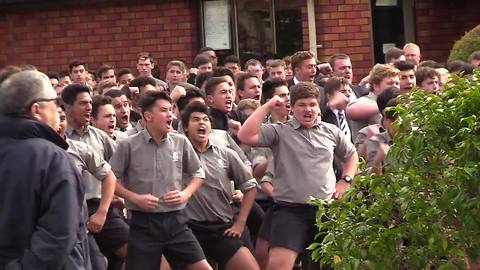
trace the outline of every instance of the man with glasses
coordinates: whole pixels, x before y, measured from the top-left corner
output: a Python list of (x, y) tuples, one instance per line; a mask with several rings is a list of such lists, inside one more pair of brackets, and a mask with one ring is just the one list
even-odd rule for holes
[(0, 125), (5, 128), (0, 129), (0, 183), (0, 237), (0, 269), (87, 269), (84, 259), (87, 255), (81, 243), (86, 236), (86, 230), (81, 213), (84, 197), (84, 192), (80, 177), (65, 150), (69, 145), (55, 132), (59, 125), (59, 116), (57, 110), (57, 94), (51, 85), (47, 76), (37, 71), (20, 71), (7, 78), (0, 86)]

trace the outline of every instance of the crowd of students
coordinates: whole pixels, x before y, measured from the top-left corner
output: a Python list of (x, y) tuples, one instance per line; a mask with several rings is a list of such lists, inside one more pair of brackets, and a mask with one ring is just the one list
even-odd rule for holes
[(85, 62), (76, 59), (70, 63), (68, 72), (37, 72), (33, 66), (7, 67), (0, 72), (0, 159), (2, 163), (0, 170), (0, 269), (185, 269), (291, 269), (295, 267), (314, 270), (318, 267), (310, 263), (306, 249), (315, 235), (316, 207), (309, 203), (311, 196), (327, 200), (340, 199), (353, 183), (359, 159), (364, 158), (373, 173), (382, 173), (384, 160), (396, 134), (394, 113), (386, 108), (399, 105), (396, 96), (409, 93), (416, 85), (427, 93), (440, 93), (451, 72), (469, 74), (480, 64), (480, 52), (473, 53), (469, 63), (456, 61), (445, 67), (434, 61), (421, 61), (420, 47), (409, 42), (403, 49), (393, 48), (386, 53), (385, 64), (376, 64), (358, 84), (353, 84), (353, 69), (349, 55), (333, 54), (326, 63), (320, 63), (309, 51), (300, 51), (282, 59), (248, 60), (242, 68), (237, 57), (229, 56), (220, 64), (213, 48), (202, 48), (189, 69), (182, 60), (172, 60), (166, 65), (165, 82), (151, 75), (156, 65), (150, 53), (138, 53), (136, 77), (130, 69), (103, 65), (94, 73), (89, 71)]

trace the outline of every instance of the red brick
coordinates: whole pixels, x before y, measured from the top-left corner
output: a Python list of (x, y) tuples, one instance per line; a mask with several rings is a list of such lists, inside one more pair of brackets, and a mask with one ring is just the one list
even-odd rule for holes
[(343, 12), (348, 11), (352, 11), (353, 9), (353, 5), (339, 5), (338, 7), (338, 11), (342, 11)]
[(341, 34), (340, 35), (340, 40), (353, 40), (354, 38), (354, 34), (352, 33), (343, 33)]
[(332, 27), (331, 29), (333, 33), (345, 33), (346, 31), (346, 27), (344, 26), (339, 26), (335, 27)]
[(345, 32), (354, 33), (356, 33), (360, 31), (361, 29), (361, 27), (356, 25), (348, 25), (346, 26), (345, 27)]
[(339, 34), (326, 34), (322, 36), (323, 41), (324, 40), (327, 41), (339, 40)]
[(357, 40), (353, 39), (354, 40), (347, 40), (347, 46), (351, 47), (362, 46), (362, 42), (361, 40)]
[(367, 4), (356, 4), (358, 5), (353, 5), (353, 10), (358, 11), (362, 11), (369, 10), (369, 5)]

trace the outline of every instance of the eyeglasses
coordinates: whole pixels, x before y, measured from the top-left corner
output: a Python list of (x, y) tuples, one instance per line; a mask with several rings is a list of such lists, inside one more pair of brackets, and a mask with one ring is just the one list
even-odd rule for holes
[(28, 107), (30, 108), (34, 103), (45, 102), (49, 102), (54, 101), (57, 107), (60, 107), (62, 100), (60, 97), (56, 97), (54, 98), (41, 98), (33, 100)]

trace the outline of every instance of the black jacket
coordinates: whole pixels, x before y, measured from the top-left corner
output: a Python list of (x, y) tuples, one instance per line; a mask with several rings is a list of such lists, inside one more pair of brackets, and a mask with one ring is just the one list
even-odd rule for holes
[(66, 153), (68, 144), (49, 127), (38, 121), (26, 118), (10, 117), (0, 115), (0, 246), (0, 270), (7, 269), (84, 269), (85, 262), (83, 260), (84, 251), (78, 240), (86, 231), (83, 222), (81, 213), (84, 196), (84, 192), (80, 176)]

